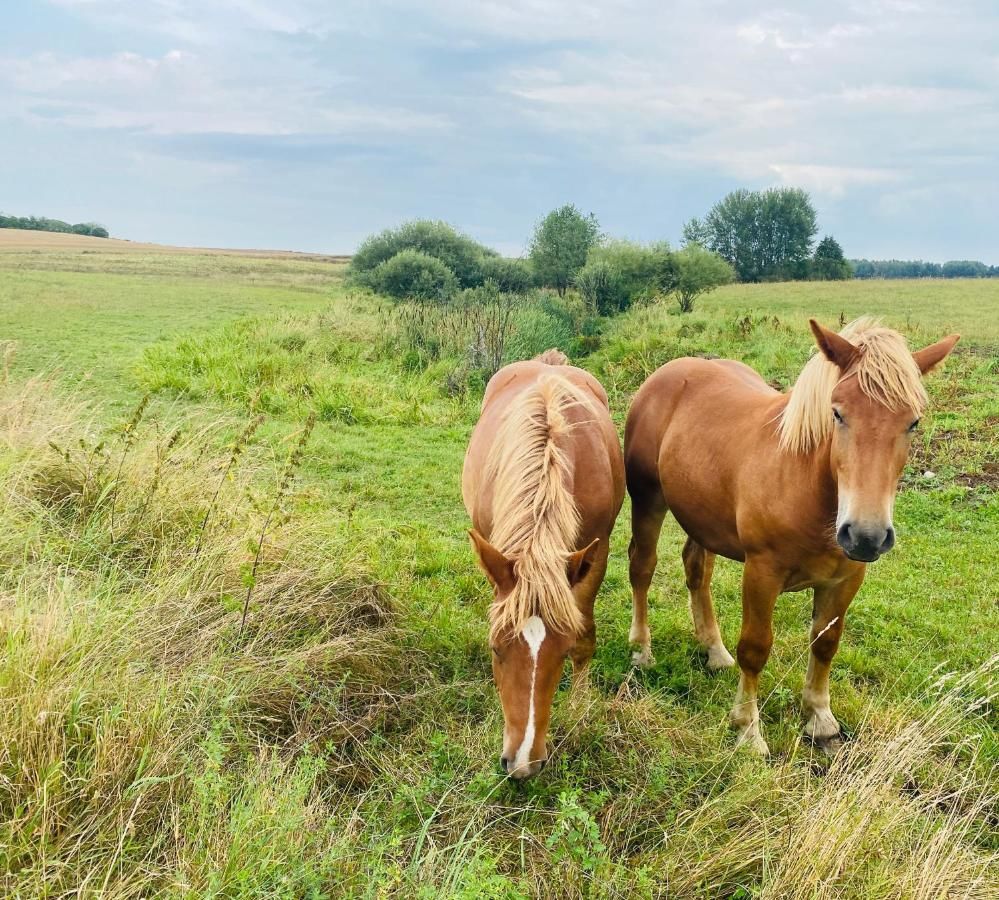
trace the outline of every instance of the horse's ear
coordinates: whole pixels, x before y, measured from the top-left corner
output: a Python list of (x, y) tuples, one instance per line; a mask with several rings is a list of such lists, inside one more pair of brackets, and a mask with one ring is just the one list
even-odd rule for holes
[(567, 574), (570, 586), (575, 586), (587, 576), (591, 568), (596, 555), (596, 551), (599, 544), (599, 538), (592, 541), (588, 546), (571, 554), (567, 561)]
[(913, 353), (913, 357), (922, 374), (927, 374), (941, 364), (951, 352), (960, 338), (960, 334), (953, 334), (935, 343)]
[(836, 365), (844, 372), (855, 362), (859, 353), (858, 348), (841, 336), (819, 324), (816, 320), (810, 318), (809, 323), (819, 349), (828, 360)]
[(515, 583), (513, 564), (504, 554), (492, 545), (475, 530), (471, 528), (468, 532), (480, 566), (492, 585), (497, 589), (505, 593), (511, 591)]

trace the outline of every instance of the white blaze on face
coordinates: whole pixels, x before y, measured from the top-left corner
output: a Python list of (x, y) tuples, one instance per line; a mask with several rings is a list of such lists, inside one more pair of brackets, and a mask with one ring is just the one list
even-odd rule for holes
[(537, 665), (541, 647), (546, 635), (546, 628), (540, 617), (532, 616), (523, 626), (521, 635), (527, 644), (532, 658), (532, 667), (528, 719), (522, 742), (516, 754), (511, 771), (517, 771), (522, 768), (526, 768), (531, 763), (530, 756), (535, 736), (535, 701), (534, 697)]

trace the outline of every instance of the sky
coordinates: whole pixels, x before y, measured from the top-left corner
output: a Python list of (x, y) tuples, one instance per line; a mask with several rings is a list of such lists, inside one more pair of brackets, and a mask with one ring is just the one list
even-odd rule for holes
[(0, 9), (0, 212), (104, 223), (115, 236), (174, 244), (350, 252), (368, 234), (413, 218), (440, 218), (509, 255), (522, 254), (536, 221), (566, 201), (596, 215), (604, 232), (618, 237), (678, 242), (683, 223), (738, 187), (800, 186), (812, 193), (822, 234), (836, 235), (848, 257), (971, 258), (999, 264), (999, 5), (989, 0), (869, 0), (835, 3), (704, 0), (593, 2), (589, 0), (482, 0), (3, 0)]

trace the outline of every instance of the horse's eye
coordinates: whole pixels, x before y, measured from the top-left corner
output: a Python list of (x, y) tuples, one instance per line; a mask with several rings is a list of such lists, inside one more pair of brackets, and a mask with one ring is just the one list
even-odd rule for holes
[(840, 424), (844, 424), (844, 420), (841, 414), (838, 409), (833, 408), (833, 414), (836, 422)]
[(917, 428), (920, 422), (920, 419), (916, 419), (908, 428), (908, 432), (914, 432)]

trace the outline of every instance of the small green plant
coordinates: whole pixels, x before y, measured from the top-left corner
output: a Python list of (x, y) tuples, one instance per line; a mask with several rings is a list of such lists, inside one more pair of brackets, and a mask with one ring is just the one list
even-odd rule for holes
[(546, 844), (556, 862), (577, 867), (586, 873), (592, 874), (603, 863), (607, 862), (607, 846), (602, 842), (599, 825), (592, 815), (590, 808), (600, 808), (606, 800), (606, 795), (600, 792), (589, 794), (586, 798), (589, 808), (583, 803), (580, 791), (574, 789), (561, 792), (558, 797), (558, 811), (552, 832), (547, 839)]

